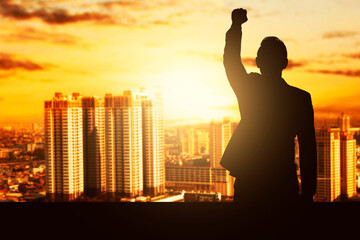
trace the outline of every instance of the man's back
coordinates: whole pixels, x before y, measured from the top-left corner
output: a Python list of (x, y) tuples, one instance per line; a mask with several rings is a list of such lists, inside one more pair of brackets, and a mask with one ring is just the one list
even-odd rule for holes
[(297, 88), (290, 86), (282, 79), (275, 83), (263, 78), (260, 74), (250, 73), (241, 88), (234, 90), (238, 99), (239, 107), (241, 110), (241, 121), (225, 151), (221, 162), (222, 166), (230, 170), (230, 174), (235, 176), (238, 184), (247, 185), (242, 187), (246, 192), (251, 193), (251, 198), (270, 197), (274, 197), (278, 196), (283, 198), (287, 195), (294, 196), (298, 193), (298, 184), (296, 172), (296, 166), (294, 162), (294, 138), (302, 132), (305, 127), (303, 120), (311, 117), (312, 112), (308, 109), (312, 109), (310, 95), (306, 92)]
[(276, 203), (291, 201), (299, 198), (299, 189), (294, 158), (294, 138), (298, 137), (300, 153), (301, 189), (302, 193), (301, 198), (311, 202), (316, 189), (316, 147), (314, 125), (314, 114), (310, 94), (304, 91), (288, 85), (282, 78), (282, 71), (286, 68), (288, 63), (286, 46), (281, 40), (275, 37), (267, 37), (262, 41), (255, 60), (257, 65), (260, 69), (261, 74), (253, 73), (248, 74), (241, 60), (241, 50), (242, 24), (247, 21), (246, 10), (242, 9), (235, 9), (232, 13), (232, 25), (226, 34), (226, 43), (224, 51), (224, 65), (229, 82), (237, 97), (241, 116), (241, 120), (224, 153), (220, 164), (229, 171), (236, 178), (234, 187), (235, 193), (235, 202), (243, 202), (243, 206), (257, 202), (257, 206), (266, 201), (272, 201)]

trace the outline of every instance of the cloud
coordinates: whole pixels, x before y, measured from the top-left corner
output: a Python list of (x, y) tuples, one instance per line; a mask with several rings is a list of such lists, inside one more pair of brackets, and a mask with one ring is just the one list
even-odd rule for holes
[[(301, 60), (303, 61), (295, 61), (289, 58), (287, 68), (284, 70), (292, 70), (293, 68), (302, 67), (306, 65), (307, 65), (307, 61)], [(242, 61), (244, 65), (252, 67), (257, 67), (256, 63), (255, 58), (248, 57), (244, 57), (243, 59), (242, 57)]]
[(98, 6), (111, 10), (116, 7), (126, 7), (139, 8), (143, 9), (148, 8), (148, 6), (144, 0), (143, 2), (134, 0), (132, 1), (121, 0), (119, 1), (108, 1), (96, 3)]
[[(155, 26), (161, 26), (173, 24), (183, 24), (184, 22), (178, 20), (180, 19), (182, 20), (192, 12), (187, 5), (190, 4), (190, 1), (157, 0), (148, 1), (137, 0), (122, 0), (118, 1), (107, 1), (95, 3), (96, 6), (100, 7), (101, 10), (105, 9), (113, 14), (115, 23), (119, 23), (126, 26), (127, 25), (144, 27)], [(120, 18), (117, 16), (121, 16)]]
[[(109, 25), (146, 27), (153, 26), (163, 26), (172, 23), (178, 24), (183, 22), (176, 21), (189, 13), (188, 10), (180, 6), (178, 2), (167, 0), (144, 1), (138, 0), (131, 0), (127, 1), (123, 0), (117, 1), (90, 2), (77, 4), (76, 2), (66, 1), (57, 4), (58, 1), (47, 2), (45, 1), (36, 1), (37, 5), (29, 1), (19, 4), (13, 0), (0, 0), (0, 16), (5, 18), (23, 21), (37, 19), (47, 24), (54, 25), (61, 25), (89, 21), (94, 21), (97, 23)], [(76, 9), (78, 12), (73, 12), (67, 9)], [(161, 11), (165, 9), (167, 11)]]
[(329, 95), (325, 104), (323, 105), (314, 105), (315, 118), (324, 118), (328, 120), (333, 119), (336, 121), (339, 116), (342, 112), (348, 114), (351, 119), (351, 125), (354, 126), (355, 119), (358, 118), (360, 121), (360, 115), (359, 111), (360, 107), (360, 99), (358, 93), (353, 93), (343, 96), (339, 96)]
[(44, 67), (40, 65), (29, 60), (15, 60), (13, 56), (8, 54), (0, 53), (0, 70), (6, 71), (11, 70), (22, 69), (27, 71), (31, 71), (44, 70)]
[(360, 52), (356, 52), (358, 53), (354, 53), (342, 54), (342, 56), (353, 59), (360, 59)]
[[(198, 51), (194, 51), (191, 50), (187, 51), (180, 51), (183, 53), (190, 55), (198, 56), (208, 60), (218, 61), (222, 62), (223, 60), (223, 56), (219, 54), (206, 52)], [(304, 60), (299, 61), (295, 61), (291, 59), (289, 59), (287, 68), (284, 70), (290, 70), (297, 67), (302, 67), (308, 64), (308, 62)], [(246, 66), (253, 67), (257, 67), (255, 59), (255, 57), (242, 57), (242, 63)]]
[(360, 33), (357, 31), (330, 31), (332, 32), (327, 32), (322, 35), (323, 38), (325, 39), (342, 38), (352, 37)]
[(103, 7), (107, 9), (112, 9), (116, 7), (129, 7), (136, 10), (150, 10), (161, 7), (171, 7), (177, 5), (176, 1), (168, 0), (155, 1), (131, 0), (120, 0), (118, 1), (109, 1), (101, 2), (97, 3), (98, 6)]
[(54, 24), (52, 25), (61, 24), (75, 23), (77, 22), (94, 20), (101, 21), (111, 21), (111, 17), (109, 15), (96, 12), (86, 12), (70, 14), (66, 9), (57, 8), (51, 9), (43, 7), (36, 9), (29, 9), (25, 6), (20, 4), (16, 4), (11, 1), (13, 0), (2, 0), (0, 3), (0, 15), (4, 17), (18, 20), (22, 20), (39, 19), (48, 24)]
[[(360, 104), (359, 102), (356, 102), (357, 98), (358, 97), (354, 97), (351, 101), (355, 100), (355, 103), (349, 104), (333, 104), (322, 106), (314, 106), (314, 111), (315, 117), (319, 118), (323, 117), (327, 118), (331, 117), (336, 118), (343, 112), (349, 115), (353, 119), (354, 117), (358, 118), (360, 116), (359, 112)], [(339, 102), (345, 102), (340, 100), (339, 98)]]
[(255, 67), (257, 67), (256, 63), (255, 58), (247, 57), (243, 57), (242, 59), (242, 63), (246, 66)]
[(352, 52), (348, 53), (335, 53), (319, 54), (319, 57), (315, 59), (312, 59), (312, 63), (316, 63), (328, 65), (332, 64), (349, 63), (353, 61), (351, 60), (360, 60), (360, 52), (356, 52), (350, 53)]
[(297, 67), (302, 67), (308, 64), (308, 62), (304, 60), (303, 60), (296, 62), (291, 59), (289, 59), (288, 62), (287, 68), (284, 70), (290, 70)]
[(33, 41), (48, 42), (56, 44), (65, 45), (78, 45), (81, 39), (73, 35), (63, 33), (49, 32), (44, 31), (36, 29), (32, 27), (24, 27), (22, 28), (15, 29), (15, 32), (10, 34), (5, 34), (1, 35), (1, 37), (4, 41), (11, 42), (22, 42)]
[(360, 77), (360, 70), (329, 70), (322, 69), (318, 70), (308, 70), (308, 72), (316, 73), (325, 74), (339, 75), (349, 77)]

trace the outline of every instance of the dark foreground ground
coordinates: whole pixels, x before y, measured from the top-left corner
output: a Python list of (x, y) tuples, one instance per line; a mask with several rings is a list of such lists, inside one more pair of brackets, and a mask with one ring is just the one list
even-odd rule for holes
[(301, 205), (259, 212), (236, 208), (233, 203), (0, 203), (1, 228), (3, 234), (10, 233), (16, 239), (166, 239), (277, 239), (286, 237), (286, 239), (295, 239), (333, 236), (340, 233), (342, 237), (349, 236), (360, 237), (360, 203), (314, 203), (310, 205)]

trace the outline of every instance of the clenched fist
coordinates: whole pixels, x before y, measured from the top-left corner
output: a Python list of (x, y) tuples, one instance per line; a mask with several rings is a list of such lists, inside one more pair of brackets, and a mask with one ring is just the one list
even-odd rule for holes
[(248, 20), (247, 15), (247, 11), (245, 9), (239, 8), (241, 9), (234, 9), (232, 12), (232, 20), (234, 24), (242, 24)]

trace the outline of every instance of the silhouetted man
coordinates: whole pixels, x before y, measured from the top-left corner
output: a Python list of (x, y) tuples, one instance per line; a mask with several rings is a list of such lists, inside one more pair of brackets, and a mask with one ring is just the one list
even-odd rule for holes
[[(286, 68), (288, 63), (286, 47), (282, 41), (275, 37), (267, 37), (262, 41), (256, 57), (256, 63), (260, 70), (261, 74), (255, 73), (247, 73), (242, 63), (240, 55), (241, 48), (242, 24), (247, 21), (246, 10), (242, 9), (235, 9), (232, 13), (232, 25), (226, 34), (226, 43), (224, 53), (224, 64), (228, 80), (236, 95), (241, 113), (241, 120), (228, 145), (221, 160), (221, 165), (228, 170), (236, 178), (234, 186), (234, 201), (244, 207), (276, 206), (296, 203), (300, 198), (306, 202), (312, 202), (316, 189), (316, 162), (317, 158), (314, 125), (314, 116), (310, 93), (288, 85), (282, 77), (282, 70)], [(297, 178), (294, 148), (294, 140), (297, 135), (300, 151), (301, 195), (299, 195), (299, 184)]]

